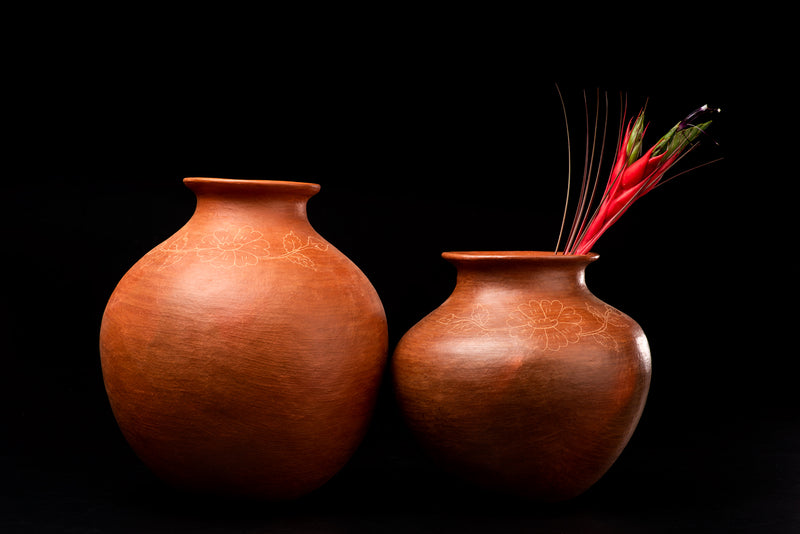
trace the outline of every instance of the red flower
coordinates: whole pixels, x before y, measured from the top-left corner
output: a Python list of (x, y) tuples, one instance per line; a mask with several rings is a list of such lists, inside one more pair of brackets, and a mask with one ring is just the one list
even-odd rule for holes
[(629, 122), (617, 148), (616, 158), (604, 192), (594, 213), (587, 221), (587, 213), (576, 213), (577, 232), (573, 241), (567, 244), (566, 254), (584, 254), (589, 252), (596, 241), (636, 200), (651, 191), (661, 183), (666, 172), (694, 147), (694, 140), (706, 130), (711, 120), (695, 125), (695, 119), (720, 111), (703, 106), (693, 112), (682, 121), (677, 124), (652, 147), (641, 155), (643, 137), (646, 129), (643, 112)]

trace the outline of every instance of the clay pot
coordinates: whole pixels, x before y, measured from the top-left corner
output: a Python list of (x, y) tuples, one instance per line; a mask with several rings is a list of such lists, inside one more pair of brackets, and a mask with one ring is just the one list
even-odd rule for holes
[(624, 449), (642, 413), (650, 381), (651, 370), (648, 343), (640, 327), (632, 319), (593, 296), (585, 284), (584, 270), (598, 255), (568, 256), (537, 252), (449, 252), (442, 255), (457, 267), (457, 285), (449, 298), (402, 337), (393, 356), (392, 369), (399, 406), (407, 424), (423, 448), (444, 467), (468, 480), (491, 489), (543, 501), (566, 500), (582, 493), (600, 479)]
[(312, 228), (306, 216), (306, 201), (320, 189), (316, 184), (287, 182), (188, 178), (183, 181), (197, 196), (196, 212), (182, 229), (144, 256), (123, 277), (110, 298), (102, 320), (100, 346), (103, 375), (111, 407), (124, 436), (145, 464), (166, 481), (187, 489), (270, 499), (292, 499), (318, 488), (344, 466), (366, 433), (386, 359), (387, 325), (381, 301), (365, 275)]

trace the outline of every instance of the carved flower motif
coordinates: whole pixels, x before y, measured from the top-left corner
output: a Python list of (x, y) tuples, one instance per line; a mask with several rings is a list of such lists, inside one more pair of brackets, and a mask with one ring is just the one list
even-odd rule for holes
[(283, 237), (284, 253), (275, 258), (284, 258), (294, 263), (310, 268), (315, 269), (315, 263), (311, 258), (302, 252), (312, 249), (327, 251), (328, 247), (326, 243), (312, 236), (307, 237), (305, 244), (292, 230)]
[(269, 256), (269, 242), (263, 239), (263, 234), (249, 226), (245, 226), (235, 231), (218, 231), (203, 237), (197, 247), (197, 254), (202, 261), (212, 262), (226, 267), (252, 265), (258, 263), (259, 259)]
[(583, 317), (571, 307), (565, 307), (562, 302), (555, 300), (545, 300), (537, 301), (533, 300), (521, 305), (509, 315), (507, 323), (513, 336), (524, 339), (532, 339), (537, 348), (553, 350), (557, 350), (580, 339), (582, 331), (581, 322)]
[(439, 319), (438, 323), (449, 326), (447, 331), (453, 333), (462, 333), (479, 332), (483, 335), (487, 335), (491, 334), (493, 330), (488, 325), (490, 315), (486, 307), (481, 304), (478, 304), (473, 307), (469, 316), (461, 316), (451, 313)]
[(153, 265), (160, 271), (178, 262), (186, 252), (188, 240), (188, 235), (184, 234), (179, 236), (171, 238), (153, 249), (145, 255), (143, 259), (147, 265)]

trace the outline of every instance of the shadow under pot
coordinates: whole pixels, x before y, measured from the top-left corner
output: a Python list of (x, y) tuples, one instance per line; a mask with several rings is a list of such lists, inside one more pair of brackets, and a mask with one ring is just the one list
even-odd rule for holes
[(404, 334), (393, 355), (392, 368), (396, 396), (406, 423), (425, 451), (446, 469), (483, 487), (536, 500), (558, 501), (576, 497), (598, 481), (623, 451), (639, 420), (649, 388), (651, 371), (649, 347), (642, 329), (629, 317), (595, 297), (585, 285), (585, 267), (599, 257), (595, 254), (573, 256), (541, 252), (447, 252), (442, 255), (457, 268), (457, 284), (449, 299)]
[(125, 439), (148, 467), (167, 482), (190, 490), (268, 499), (291, 499), (320, 487), (344, 466), (365, 435), (387, 357), (387, 324), (381, 301), (365, 275), (312, 228), (306, 216), (306, 201), (320, 189), (316, 184), (273, 181), (188, 178), (183, 181), (197, 195), (196, 211), (184, 227), (141, 259), (123, 277), (107, 303), (100, 330), (100, 352), (105, 385), (113, 412)]

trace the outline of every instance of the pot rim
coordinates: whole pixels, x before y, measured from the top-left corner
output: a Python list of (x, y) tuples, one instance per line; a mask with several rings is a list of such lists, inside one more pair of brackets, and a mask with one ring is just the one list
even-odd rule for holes
[(185, 177), (182, 182), (192, 190), (194, 185), (201, 188), (205, 185), (232, 185), (243, 186), (255, 189), (269, 189), (275, 191), (281, 191), (314, 194), (320, 190), (320, 185), (315, 183), (294, 181), (278, 180), (246, 179), (236, 179), (213, 177)]
[(592, 252), (581, 255), (567, 255), (550, 251), (540, 251), (518, 250), (516, 251), (447, 251), (442, 253), (442, 257), (449, 261), (511, 260), (518, 261), (526, 261), (569, 262), (578, 261), (583, 262), (593, 262), (599, 258), (599, 254)]

